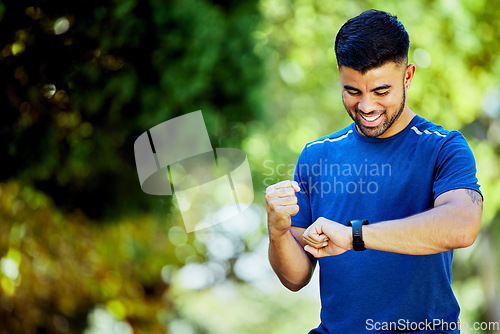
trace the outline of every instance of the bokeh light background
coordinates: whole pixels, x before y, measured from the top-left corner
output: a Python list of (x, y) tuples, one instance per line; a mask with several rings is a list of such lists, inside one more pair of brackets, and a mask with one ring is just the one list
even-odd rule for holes
[[(371, 7), (397, 14), (411, 36), (410, 60), (418, 67), (408, 96), (410, 108), (420, 115), (447, 128), (462, 130), (475, 154), (479, 180), (485, 199), (482, 230), (473, 247), (455, 251), (453, 286), (462, 309), (461, 322), (500, 322), (499, 221), (500, 105), (499, 2), (482, 0), (355, 1), (271, 0), (230, 2), (201, 0), (171, 1), (148, 0), (66, 1), (5, 1), (0, 1), (0, 74), (2, 117), (0, 124), (0, 145), (3, 156), (0, 173), (0, 333), (243, 333), (305, 333), (320, 323), (317, 275), (305, 289), (295, 294), (282, 287), (268, 263), (264, 193), (266, 186), (291, 177), (295, 162), (305, 143), (346, 126), (351, 121), (343, 109), (333, 47), (336, 31), (349, 18)], [(247, 152), (254, 182), (255, 202), (239, 219), (187, 234), (174, 200), (150, 196), (141, 192), (133, 158), (133, 142), (142, 132), (168, 119), (201, 109), (214, 147), (236, 147)]]

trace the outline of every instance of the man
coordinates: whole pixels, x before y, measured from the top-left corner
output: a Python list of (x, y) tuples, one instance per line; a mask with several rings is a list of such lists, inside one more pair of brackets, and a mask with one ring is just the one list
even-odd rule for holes
[(448, 131), (414, 114), (407, 105), (406, 94), (410, 87), (415, 71), (415, 64), (408, 64), (409, 37), (403, 25), (393, 16), (381, 11), (369, 10), (346, 22), (337, 35), (335, 46), (345, 108), (354, 122), (346, 128), (307, 144), (299, 157), (294, 181), (284, 181), (269, 187), (266, 192), (270, 243), (269, 259), (279, 279), (290, 290), (297, 291), (309, 282), (317, 261), (320, 265), (321, 325), (309, 333), (397, 333), (411, 331), (423, 333), (459, 333), (459, 307), (451, 288), (451, 269), (453, 249), (471, 246), (480, 228), (483, 201), (477, 182), (474, 158), (463, 136), (458, 131)]

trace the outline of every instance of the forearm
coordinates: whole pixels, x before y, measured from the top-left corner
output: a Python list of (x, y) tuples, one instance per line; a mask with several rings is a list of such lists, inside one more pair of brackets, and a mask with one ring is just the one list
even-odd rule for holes
[(316, 261), (315, 259), (310, 259), (310, 256), (304, 251), (303, 247), (295, 238), (290, 229), (287, 232), (281, 235), (274, 235), (270, 234), (269, 257), (270, 262), (273, 269), (284, 286), (293, 291), (297, 291), (299, 290), (308, 283), (312, 275)]
[[(366, 248), (389, 252), (413, 255), (427, 255), (470, 246), (474, 241), (479, 231), (482, 215), (482, 197), (477, 191), (466, 189), (457, 189), (442, 194), (436, 198), (434, 208), (422, 213), (401, 219), (373, 223), (362, 227), (364, 243)], [(351, 227), (320, 217), (305, 231), (303, 239), (308, 243), (305, 249), (315, 257), (338, 255), (353, 248), (352, 247), (353, 240)], [(324, 245), (324, 236), (328, 237), (328, 243)]]
[(366, 248), (390, 252), (415, 255), (427, 255), (470, 246), (474, 241), (479, 229), (480, 218), (471, 211), (464, 210), (455, 205), (449, 204), (436, 207), (428, 211), (402, 219), (387, 221), (365, 226), (363, 226), (363, 237)]

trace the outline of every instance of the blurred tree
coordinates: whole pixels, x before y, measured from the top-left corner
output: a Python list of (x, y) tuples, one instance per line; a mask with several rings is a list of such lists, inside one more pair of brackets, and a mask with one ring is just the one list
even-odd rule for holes
[(169, 283), (159, 274), (167, 260), (172, 267), (180, 265), (167, 239), (164, 226), (160, 221), (145, 217), (102, 226), (92, 224), (82, 214), (63, 215), (44, 194), (14, 181), (9, 181), (0, 185), (0, 267), (0, 333), (82, 333), (88, 326), (89, 314), (102, 307), (113, 318), (121, 321), (137, 333), (163, 333), (165, 327), (158, 317), (162, 312), (167, 314), (173, 310), (173, 300), (168, 297)]
[(51, 1), (6, 1), (0, 1), (0, 102), (6, 109), (0, 127), (0, 151), (6, 155), (0, 168), (0, 333), (81, 333), (87, 327), (89, 333), (104, 332), (99, 324), (110, 317), (127, 333), (164, 333), (166, 327), (177, 315), (169, 289), (171, 277), (185, 262), (203, 262), (204, 244), (185, 234), (180, 218), (169, 214), (169, 200), (143, 194), (138, 182), (133, 153), (133, 144), (138, 135), (161, 122), (201, 108), (214, 147), (236, 147), (247, 134), (246, 123), (261, 116), (262, 60), (255, 55), (252, 33), (260, 19), (256, 1), (159, 0)]
[(197, 0), (177, 1), (141, 0), (75, 1), (3, 1), (0, 10), (0, 91), (0, 103), (5, 107), (4, 118), (0, 125), (0, 150), (6, 154), (6, 162), (0, 166), (0, 179), (17, 178), (44, 191), (52, 197), (58, 206), (70, 209), (81, 208), (86, 215), (93, 217), (150, 207), (152, 197), (142, 194), (138, 185), (133, 154), (133, 143), (138, 135), (159, 123), (188, 112), (202, 109), (214, 146), (236, 146), (246, 134), (244, 123), (260, 116), (259, 88), (263, 75), (261, 60), (254, 54), (251, 34), (259, 20), (255, 1), (230, 2)]

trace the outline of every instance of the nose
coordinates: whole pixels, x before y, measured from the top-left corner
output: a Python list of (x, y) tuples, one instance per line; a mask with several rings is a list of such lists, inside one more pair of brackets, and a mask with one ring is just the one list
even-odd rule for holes
[(366, 94), (365, 96), (361, 97), (361, 98), (358, 104), (358, 109), (362, 112), (366, 114), (368, 114), (376, 110), (376, 106), (375, 102), (370, 96), (370, 94)]

